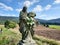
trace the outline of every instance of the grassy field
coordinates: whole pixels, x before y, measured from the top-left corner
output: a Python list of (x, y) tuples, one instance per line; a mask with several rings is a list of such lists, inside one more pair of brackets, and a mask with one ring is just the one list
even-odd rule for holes
[(5, 28), (3, 29), (1, 30), (3, 30), (1, 34), (0, 32), (0, 45), (17, 45), (18, 40), (19, 41), (21, 37), (19, 35), (21, 34), (18, 34), (9, 30)]
[(34, 40), (36, 40), (37, 44), (40, 45), (60, 45), (60, 41), (58, 41), (51, 39), (46, 38), (42, 36), (39, 36), (35, 35)]
[[(0, 32), (0, 45), (17, 45), (17, 44), (21, 38), (21, 34), (17, 33), (14, 32), (9, 29), (4, 28), (3, 26), (0, 26), (2, 28), (3, 27), (3, 29), (1, 30), (3, 30), (1, 34)], [(60, 43), (55, 40), (48, 39), (40, 36), (35, 35), (33, 39), (35, 40), (38, 45), (60, 45)]]
[(49, 27), (53, 29), (57, 29), (60, 30), (60, 25), (49, 25)]

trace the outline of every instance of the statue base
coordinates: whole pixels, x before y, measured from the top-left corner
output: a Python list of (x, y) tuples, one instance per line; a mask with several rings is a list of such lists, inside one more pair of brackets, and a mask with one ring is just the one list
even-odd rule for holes
[[(35, 41), (34, 39), (33, 41), (31, 34), (29, 30), (29, 33), (26, 39), (19, 42), (18, 45), (37, 45)], [(22, 41), (23, 41), (23, 42), (22, 43)]]

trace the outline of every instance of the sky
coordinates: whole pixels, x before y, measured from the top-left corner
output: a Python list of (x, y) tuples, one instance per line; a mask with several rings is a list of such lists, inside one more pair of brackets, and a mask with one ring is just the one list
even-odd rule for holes
[(19, 17), (19, 14), (23, 7), (23, 6), (27, 6), (27, 10), (28, 14), (29, 12), (33, 12), (36, 13), (36, 17), (34, 18), (44, 19), (45, 20), (49, 20), (53, 19), (60, 18), (60, 0), (0, 0), (0, 16), (8, 16)]

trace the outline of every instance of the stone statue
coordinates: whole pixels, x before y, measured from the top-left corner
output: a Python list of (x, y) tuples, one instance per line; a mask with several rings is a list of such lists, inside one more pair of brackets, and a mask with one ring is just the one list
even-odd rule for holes
[(19, 23), (20, 29), (19, 30), (22, 34), (22, 41), (25, 40), (26, 34), (26, 22), (27, 12), (27, 8), (28, 7), (24, 6), (22, 11), (20, 13), (19, 19)]
[(34, 41), (32, 37), (33, 37), (34, 33), (33, 28), (35, 24), (35, 19), (33, 18), (37, 15), (35, 13), (31, 12), (27, 13), (27, 8), (28, 7), (24, 6), (22, 11), (20, 12), (19, 21), (19, 27), (20, 27), (19, 31), (20, 31), (22, 35), (22, 40), (17, 44), (20, 45), (37, 45), (35, 41)]

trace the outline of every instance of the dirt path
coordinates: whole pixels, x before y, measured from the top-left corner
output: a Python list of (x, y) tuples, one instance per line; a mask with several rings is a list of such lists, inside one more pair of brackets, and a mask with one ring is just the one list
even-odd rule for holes
[(47, 28), (43, 26), (39, 25), (41, 26), (39, 26), (35, 28), (34, 27), (35, 33), (36, 34), (40, 36), (43, 36), (51, 39), (60, 40), (60, 30), (53, 29)]

